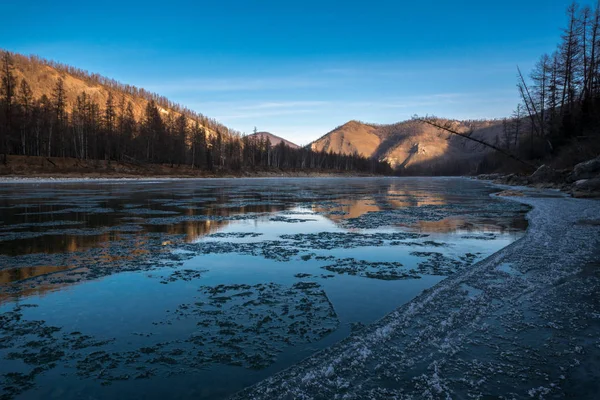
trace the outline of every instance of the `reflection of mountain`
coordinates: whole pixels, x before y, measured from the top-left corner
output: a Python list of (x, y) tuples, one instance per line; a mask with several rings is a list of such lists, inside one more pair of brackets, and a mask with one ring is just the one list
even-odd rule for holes
[(313, 207), (313, 212), (323, 213), (330, 219), (336, 222), (351, 218), (356, 218), (368, 212), (374, 212), (382, 210), (374, 202), (372, 199), (366, 200), (359, 199), (355, 200), (349, 199), (346, 199), (335, 202), (340, 206), (328, 207), (317, 205)]
[(441, 194), (425, 190), (413, 189), (411, 190), (403, 189), (401, 185), (391, 184), (386, 192), (373, 195), (365, 195), (360, 198), (354, 199), (341, 199), (336, 201), (336, 206), (326, 205), (317, 205), (313, 207), (313, 211), (323, 213), (330, 219), (337, 222), (347, 219), (357, 218), (366, 213), (381, 211), (385, 209), (396, 209), (408, 207), (418, 207), (430, 205), (443, 205), (447, 203), (447, 199)]
[[(425, 207), (431, 206), (435, 208), (449, 206), (460, 203), (460, 199), (455, 198), (451, 199), (442, 193), (429, 190), (416, 188), (411, 190), (405, 189), (400, 185), (391, 184), (386, 192), (376, 194), (372, 196), (363, 196), (358, 199), (344, 199), (334, 202), (338, 206), (326, 205), (317, 205), (313, 207), (313, 211), (321, 213), (333, 222), (340, 223), (345, 220), (358, 218), (366, 213)], [(460, 215), (447, 217), (440, 220), (431, 221), (424, 219), (416, 222), (397, 223), (397, 225), (424, 233), (486, 232), (493, 233), (502, 233), (508, 230), (526, 230), (527, 222), (522, 218), (485, 218), (477, 217), (468, 212), (456, 210)]]
[(447, 200), (442, 195), (436, 194), (422, 190), (410, 190), (399, 189), (394, 186), (388, 192), (386, 198), (387, 203), (395, 208), (412, 207), (418, 207), (432, 205), (436, 205), (440, 206), (446, 204)]
[[(218, 231), (233, 221), (262, 218), (267, 214), (313, 203), (312, 211), (321, 213), (337, 224), (375, 212), (373, 227), (394, 224), (427, 232), (450, 232), (474, 230), (499, 231), (508, 228), (525, 229), (508, 215), (504, 221), (499, 214), (487, 213), (481, 195), (464, 194), (454, 182), (386, 179), (361, 181), (358, 186), (351, 179), (338, 186), (331, 185), (330, 181), (307, 181), (288, 192), (264, 183), (239, 190), (239, 186), (202, 188), (196, 192), (185, 187), (185, 191), (169, 193), (162, 187), (153, 192), (137, 190), (107, 195), (75, 195), (71, 199), (53, 188), (49, 197), (32, 197), (31, 206), (23, 207), (17, 195), (0, 200), (3, 222), (0, 229), (0, 304), (15, 295), (24, 296), (39, 294), (120, 271), (159, 267), (162, 256), (180, 243), (196, 241), (203, 236)], [(366, 227), (360, 219), (341, 226)], [(424, 220), (452, 216), (438, 221), (413, 222), (418, 218)], [(487, 220), (474, 215), (491, 215)], [(385, 214), (395, 209), (400, 212)]]

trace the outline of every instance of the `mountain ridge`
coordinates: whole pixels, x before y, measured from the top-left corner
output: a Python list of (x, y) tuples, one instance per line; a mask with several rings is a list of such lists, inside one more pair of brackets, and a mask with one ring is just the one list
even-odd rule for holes
[[(389, 162), (392, 167), (406, 168), (435, 163), (448, 163), (457, 162), (471, 164), (480, 161), (490, 152), (488, 148), (450, 134), (415, 120), (409, 120), (391, 124), (379, 124), (367, 123), (355, 120), (351, 120), (322, 136), (309, 145), (313, 151), (339, 152), (346, 154), (356, 154)], [(439, 118), (439, 120), (462, 133), (472, 132), (473, 136), (490, 143), (497, 143), (503, 140), (503, 131), (502, 120), (482, 120), (462, 121)]]
[(264, 140), (268, 138), (272, 146), (276, 146), (283, 142), (287, 146), (294, 149), (298, 149), (302, 147), (282, 137), (276, 135), (272, 133), (264, 131), (261, 131), (248, 135), (249, 138), (258, 138)]
[[(72, 111), (77, 103), (77, 97), (84, 93), (94, 102), (104, 107), (111, 93), (114, 103), (118, 106), (121, 101), (126, 105), (131, 102), (134, 117), (137, 121), (142, 118), (147, 105), (150, 101), (154, 101), (162, 115), (175, 119), (182, 114), (192, 121), (197, 121), (206, 130), (208, 135), (214, 135), (217, 130), (224, 134), (240, 135), (237, 131), (228, 127), (214, 119), (174, 102), (163, 96), (129, 84), (125, 84), (113, 79), (69, 65), (42, 58), (35, 55), (26, 55), (12, 52), (8, 52), (12, 58), (13, 72), (19, 83), (25, 78), (31, 89), (33, 98), (40, 98), (44, 95), (51, 99), (59, 78), (63, 80), (67, 110)], [(0, 48), (0, 53), (6, 52)]]

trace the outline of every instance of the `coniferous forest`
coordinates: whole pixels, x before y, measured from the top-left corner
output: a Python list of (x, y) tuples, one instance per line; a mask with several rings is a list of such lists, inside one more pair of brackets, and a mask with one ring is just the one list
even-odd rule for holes
[[(32, 56), (28, 57), (4, 51), (1, 56), (0, 117), (0, 156), (5, 163), (7, 155), (54, 157), (68, 157), (86, 160), (101, 160), (156, 164), (187, 165), (200, 170), (231, 172), (256, 169), (265, 170), (271, 169), (295, 171), (340, 171), (383, 174), (392, 173), (387, 163), (361, 156), (312, 151), (307, 147), (295, 149), (281, 143), (273, 147), (267, 138), (243, 135), (215, 121), (172, 102), (159, 95), (66, 65)], [(36, 99), (29, 83), (25, 78), (17, 79), (14, 72), (14, 61), (18, 57), (35, 66), (49, 66), (64, 74), (76, 77), (90, 83), (108, 88), (109, 94), (105, 104), (99, 104), (83, 90), (70, 106), (66, 99), (64, 80), (59, 77), (49, 96), (44, 94)], [(136, 119), (131, 97), (146, 99), (144, 112)]]
[[(347, 154), (324, 151), (314, 151), (307, 147), (297, 149), (288, 147), (281, 143), (275, 146), (261, 137), (243, 135), (208, 117), (172, 102), (160, 95), (67, 65), (33, 56), (25, 56), (4, 51), (0, 56), (0, 155), (17, 155), (51, 157), (69, 157), (86, 160), (110, 160), (149, 164), (185, 165), (204, 171), (244, 171), (257, 169), (300, 170), (312, 171), (325, 170), (386, 174), (394, 173), (388, 163), (379, 159), (361, 157), (358, 152)], [(600, 7), (579, 6), (574, 2), (566, 11), (566, 23), (561, 31), (560, 41), (554, 53), (542, 55), (529, 73), (517, 68), (517, 90), (521, 100), (509, 117), (494, 121), (502, 128), (490, 144), (535, 165), (546, 163), (558, 168), (568, 168), (579, 162), (595, 157), (600, 151)], [(433, 160), (395, 171), (405, 175), (445, 175), (483, 173), (498, 171), (529, 172), (497, 152), (490, 152), (473, 164), (473, 160)], [(36, 97), (26, 77), (16, 78), (15, 61), (35, 68), (50, 67), (66, 77), (75, 77), (91, 85), (104, 87), (110, 95), (103, 101), (99, 101), (83, 90), (73, 102), (66, 100), (64, 79), (58, 79), (53, 87)], [(135, 111), (131, 100), (143, 99), (144, 109)]]

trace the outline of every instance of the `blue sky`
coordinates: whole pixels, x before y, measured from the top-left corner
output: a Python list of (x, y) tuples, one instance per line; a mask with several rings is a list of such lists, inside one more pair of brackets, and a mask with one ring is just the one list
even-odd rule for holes
[[(111, 1), (95, 2), (0, 0), (0, 9), (13, 17), (0, 23), (0, 47), (17, 52), (35, 54), (69, 64), (157, 92), (242, 132), (250, 133), (254, 127), (280, 135), (300, 144), (306, 144), (351, 119), (380, 123), (398, 122), (416, 114), (431, 114), (458, 119), (503, 117), (509, 115), (518, 101), (516, 87), (516, 64), (528, 72), (541, 54), (554, 51), (566, 21), (565, 12), (570, 0), (440, 1), (265, 1)], [(592, 5), (594, 0), (579, 2)]]

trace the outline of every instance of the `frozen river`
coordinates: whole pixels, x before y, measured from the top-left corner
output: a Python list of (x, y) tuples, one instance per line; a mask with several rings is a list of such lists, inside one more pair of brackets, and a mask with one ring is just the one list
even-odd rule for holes
[(27, 183), (2, 183), (0, 187), (0, 398), (60, 399), (165, 398), (221, 399), (256, 383), (357, 332), (387, 315), (450, 275), (462, 272), (523, 236), (527, 225), (525, 218), (529, 205), (489, 197), (496, 189), (481, 182), (446, 178), (351, 178), (289, 179), (241, 179)]

